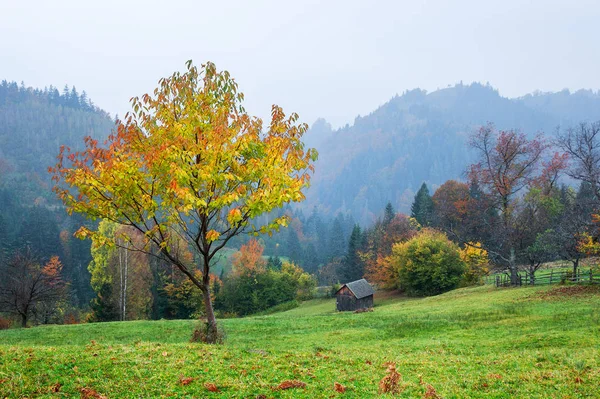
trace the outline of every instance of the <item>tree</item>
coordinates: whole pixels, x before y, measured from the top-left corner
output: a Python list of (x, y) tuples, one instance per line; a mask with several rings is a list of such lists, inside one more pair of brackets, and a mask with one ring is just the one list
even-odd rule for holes
[[(297, 124), (297, 114), (286, 117), (281, 108), (273, 105), (270, 126), (264, 131), (262, 120), (248, 115), (242, 106), (243, 96), (228, 72), (218, 72), (213, 63), (207, 63), (199, 70), (189, 61), (185, 72), (161, 79), (153, 94), (132, 98), (133, 113), (117, 123), (116, 131), (109, 138), (104, 148), (95, 140), (87, 137), (85, 151), (72, 153), (62, 146), (57, 165), (49, 169), (56, 184), (54, 190), (67, 206), (68, 211), (85, 213), (88, 217), (106, 219), (138, 230), (147, 240), (143, 247), (134, 249), (168, 260), (203, 293), (209, 341), (216, 341), (217, 329), (209, 288), (211, 263), (217, 253), (234, 237), (244, 232), (256, 234), (269, 233), (288, 223), (285, 215), (258, 224), (257, 217), (289, 203), (304, 200), (302, 190), (308, 186), (317, 154), (313, 149), (304, 149), (301, 139), (307, 124)], [(77, 232), (79, 237), (97, 236), (97, 232), (84, 227)], [(192, 261), (187, 261), (180, 243), (193, 252)], [(150, 250), (150, 243), (159, 249), (158, 254)], [(201, 272), (201, 279), (193, 273), (197, 267)]]
[(423, 229), (418, 235), (406, 242), (397, 244), (393, 246), (392, 261), (397, 271), (400, 288), (404, 290), (409, 294), (418, 296), (429, 295), (436, 295), (456, 288), (460, 282), (465, 269), (465, 264), (461, 258), (458, 246), (447, 238), (443, 233), (432, 229)]
[[(148, 254), (138, 251), (133, 251), (133, 247), (143, 245), (143, 239), (138, 231), (129, 227), (121, 226), (105, 220), (100, 223), (98, 231), (102, 238), (101, 240), (94, 238), (91, 250), (92, 260), (88, 266), (90, 273), (92, 286), (97, 295), (94, 301), (93, 310), (93, 319), (99, 321), (122, 320), (132, 320), (146, 318), (150, 312), (152, 298), (151, 294), (152, 274), (150, 267)], [(111, 247), (102, 244), (107, 240), (114, 240), (117, 244)]]
[(571, 262), (573, 266), (573, 276), (577, 275), (580, 261), (585, 255), (580, 245), (586, 234), (590, 232), (592, 228), (592, 218), (594, 199), (594, 195), (591, 189), (591, 185), (586, 182), (581, 182), (578, 192), (575, 195), (571, 190), (567, 190), (565, 198), (563, 202), (565, 209), (560, 220), (555, 229), (555, 233), (560, 244), (558, 250), (559, 256), (563, 259)]
[(281, 270), (282, 264), (282, 262), (279, 256), (270, 256), (267, 261), (267, 268), (273, 270)]
[(349, 240), (347, 253), (341, 264), (341, 268), (338, 274), (342, 282), (349, 282), (363, 278), (364, 272), (364, 265), (360, 257), (359, 252), (362, 248), (361, 247), (362, 235), (360, 226), (356, 224), (353, 229)]
[(595, 196), (596, 204), (600, 203), (600, 121), (592, 123), (587, 123), (583, 122), (576, 126), (559, 133), (557, 140), (557, 145), (570, 157), (570, 166), (567, 173), (570, 177), (589, 184), (592, 192)]
[(396, 288), (398, 285), (397, 276), (397, 272), (393, 266), (391, 260), (392, 249), (395, 244), (405, 242), (413, 237), (417, 233), (417, 229), (413, 220), (404, 214), (396, 214), (390, 223), (385, 227), (381, 222), (377, 222), (372, 228), (366, 231), (366, 243), (363, 244), (363, 249), (360, 253), (361, 260), (364, 262), (365, 266), (366, 275), (369, 280), (385, 288)]
[(435, 211), (435, 224), (446, 231), (454, 231), (464, 225), (468, 215), (470, 198), (468, 185), (454, 180), (448, 180), (439, 187), (435, 192), (432, 198)]
[(413, 204), (411, 206), (411, 217), (417, 220), (418, 223), (423, 226), (428, 226), (431, 224), (433, 217), (433, 202), (428, 189), (427, 185), (423, 183), (415, 196)]
[(343, 216), (340, 212), (334, 220), (331, 228), (328, 242), (329, 246), (329, 259), (332, 260), (339, 258), (341, 259), (345, 254), (345, 248), (347, 248), (347, 244), (346, 239), (344, 233), (343, 224)]
[(0, 266), (0, 303), (0, 310), (17, 315), (21, 318), (21, 327), (26, 327), (30, 316), (36, 314), (44, 304), (53, 304), (64, 298), (66, 285), (61, 275), (62, 265), (57, 256), (53, 257), (43, 266), (28, 248), (14, 254), (8, 261)]
[(504, 263), (508, 267), (512, 284), (516, 285), (518, 281), (518, 271), (514, 240), (514, 223), (513, 214), (515, 197), (518, 192), (535, 180), (538, 167), (547, 146), (540, 137), (530, 140), (525, 135), (514, 130), (502, 131), (496, 131), (493, 125), (489, 124), (482, 127), (471, 136), (469, 144), (477, 152), (478, 162), (470, 166), (468, 173), (470, 180), (475, 182), (484, 192), (489, 200), (489, 206), (499, 211), (501, 222), (495, 226), (496, 234), (496, 240), (493, 245), (487, 244), (485, 249), (499, 261)]
[(463, 286), (479, 285), (483, 283), (482, 279), (488, 272), (488, 267), (489, 261), (487, 251), (481, 248), (481, 243), (474, 242), (467, 245), (460, 249), (460, 257), (465, 264), (465, 272), (461, 282), (462, 287)]
[(388, 202), (385, 208), (383, 222), (384, 226), (390, 225), (389, 224), (394, 219), (395, 213), (395, 211), (391, 203), (392, 202)]
[(242, 245), (239, 251), (233, 254), (231, 261), (233, 272), (237, 274), (244, 274), (253, 271), (264, 271), (267, 265), (267, 261), (262, 256), (264, 249), (256, 239), (251, 239), (248, 243)]

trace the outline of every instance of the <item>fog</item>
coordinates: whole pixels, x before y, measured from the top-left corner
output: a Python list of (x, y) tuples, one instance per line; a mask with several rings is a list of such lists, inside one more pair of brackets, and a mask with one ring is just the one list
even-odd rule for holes
[(489, 82), (505, 96), (516, 97), (535, 90), (554, 91), (564, 89), (599, 88), (600, 50), (599, 32), (600, 2), (591, 0), (571, 1), (381, 1), (377, 2), (355, 1), (230, 1), (226, 2), (180, 1), (161, 2), (155, 1), (1, 1), (0, 20), (0, 79), (17, 80), (34, 87), (74, 85), (111, 114), (124, 114), (129, 108), (129, 98), (153, 90), (158, 79), (184, 67), (185, 60), (192, 59), (197, 64), (210, 60), (232, 73), (245, 93), (247, 110), (266, 118), (273, 102), (300, 114), (302, 120), (311, 123), (318, 117), (324, 117), (335, 126), (351, 123), (358, 114), (365, 115), (395, 94), (417, 87), (431, 91), (458, 82)]

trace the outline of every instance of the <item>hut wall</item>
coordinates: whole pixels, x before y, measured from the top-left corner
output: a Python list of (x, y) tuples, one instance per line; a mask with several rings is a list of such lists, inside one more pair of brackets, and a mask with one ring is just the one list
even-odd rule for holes
[(354, 311), (360, 309), (365, 309), (373, 307), (373, 295), (360, 299), (356, 299), (350, 290), (345, 287), (337, 293), (337, 300), (336, 302), (338, 311)]

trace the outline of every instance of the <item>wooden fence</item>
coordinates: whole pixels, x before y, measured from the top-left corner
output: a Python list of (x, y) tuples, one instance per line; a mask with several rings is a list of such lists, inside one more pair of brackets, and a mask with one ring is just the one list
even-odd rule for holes
[[(568, 282), (579, 283), (585, 283), (600, 284), (600, 273), (595, 272), (591, 269), (583, 271), (579, 271), (575, 274), (571, 271), (552, 270), (548, 273), (541, 273), (537, 274), (532, 278), (530, 274), (526, 271), (519, 272), (517, 281), (517, 285), (521, 286), (534, 285), (545, 285)], [(494, 276), (491, 276), (496, 287), (502, 287), (511, 286), (510, 275), (506, 274), (498, 274)]]

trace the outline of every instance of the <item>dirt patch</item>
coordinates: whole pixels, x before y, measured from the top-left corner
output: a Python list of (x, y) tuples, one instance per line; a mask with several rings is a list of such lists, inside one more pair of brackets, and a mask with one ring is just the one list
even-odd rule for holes
[(596, 295), (600, 294), (600, 285), (575, 285), (571, 286), (560, 286), (540, 294), (537, 298), (544, 299), (560, 298), (569, 297), (575, 297), (591, 295)]

